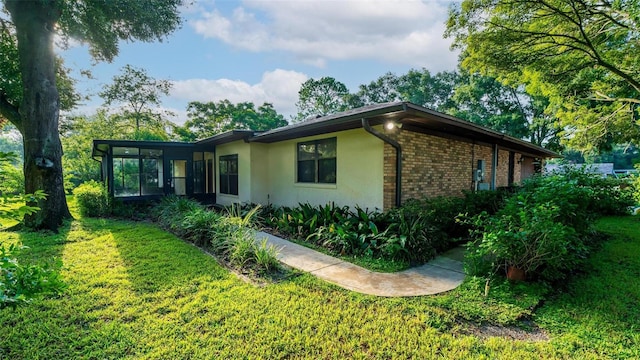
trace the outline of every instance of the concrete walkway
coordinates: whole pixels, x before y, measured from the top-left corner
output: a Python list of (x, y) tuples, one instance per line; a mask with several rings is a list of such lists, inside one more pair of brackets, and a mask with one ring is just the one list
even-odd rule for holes
[(264, 232), (258, 232), (255, 238), (260, 239), (266, 238), (268, 243), (274, 245), (279, 252), (278, 259), (285, 264), (297, 269), (310, 273), (322, 279), (346, 289), (366, 294), (389, 297), (418, 296), (436, 294), (454, 289), (463, 282), (464, 276), (462, 263), (463, 255), (463, 248), (454, 249), (435, 258), (427, 264), (396, 273), (380, 273), (371, 271), (358, 266), (291, 242)]

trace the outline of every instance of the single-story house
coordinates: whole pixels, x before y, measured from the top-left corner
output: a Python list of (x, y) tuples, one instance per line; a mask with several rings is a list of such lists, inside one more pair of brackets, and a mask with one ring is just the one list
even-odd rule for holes
[(540, 171), (545, 159), (559, 156), (552, 151), (457, 118), (406, 102), (395, 102), (367, 106), (335, 114), (319, 117), (268, 131), (233, 130), (192, 143), (143, 141), (94, 140), (93, 158), (101, 162), (102, 175), (112, 196), (126, 200), (152, 198), (170, 194), (185, 195), (223, 205), (235, 203), (253, 203), (295, 206), (299, 203), (344, 205), (383, 210), (399, 205), (411, 198), (461, 195), (466, 190), (486, 190), (514, 185)]

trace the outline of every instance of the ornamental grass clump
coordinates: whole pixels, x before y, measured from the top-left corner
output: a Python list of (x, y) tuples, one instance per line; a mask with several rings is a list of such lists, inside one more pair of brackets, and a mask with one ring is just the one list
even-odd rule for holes
[(231, 206), (221, 213), (209, 209), (193, 200), (182, 197), (171, 196), (164, 199), (156, 206), (152, 212), (160, 225), (186, 240), (191, 242), (198, 246), (205, 247), (234, 266), (246, 269), (254, 269), (260, 272), (266, 272), (278, 269), (277, 252), (273, 246), (268, 245), (265, 241), (259, 242), (255, 241), (254, 216), (260, 210), (259, 205), (244, 212), (239, 206)]

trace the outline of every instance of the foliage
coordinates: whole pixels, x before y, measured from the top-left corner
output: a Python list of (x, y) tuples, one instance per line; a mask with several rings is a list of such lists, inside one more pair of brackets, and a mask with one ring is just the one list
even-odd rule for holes
[(605, 178), (587, 172), (583, 169), (569, 169), (564, 172), (543, 176), (537, 176), (527, 180), (519, 191), (506, 200), (504, 207), (492, 216), (481, 214), (475, 217), (473, 222), (476, 241), (470, 244), (467, 270), (474, 275), (488, 275), (511, 266), (527, 271), (530, 278), (553, 282), (566, 278), (571, 273), (581, 270), (586, 260), (598, 242), (593, 230), (594, 220), (604, 215), (617, 214), (624, 214), (633, 202), (629, 189), (623, 186), (621, 180)]
[[(118, 41), (123, 40), (139, 40), (146, 41), (159, 40), (176, 29), (181, 21), (178, 10), (182, 0), (150, 0), (142, 2), (109, 2), (77, 1), (71, 2), (3, 1), (3, 13), (10, 15), (1, 19), (0, 41), (2, 48), (0, 59), (0, 115), (14, 124), (28, 141), (24, 141), (25, 157), (25, 189), (29, 194), (42, 189), (50, 196), (45, 200), (38, 201), (42, 211), (26, 218), (26, 225), (35, 228), (57, 229), (65, 218), (71, 217), (66, 201), (63, 182), (62, 147), (58, 133), (58, 120), (61, 107), (73, 101), (73, 97), (60, 96), (60, 92), (72, 88), (72, 81), (58, 81), (60, 65), (54, 53), (54, 35), (63, 42), (71, 38), (87, 44), (94, 59), (111, 61), (118, 54)], [(40, 170), (44, 166), (48, 171)]]
[(637, 1), (623, 1), (605, 2), (574, 0), (533, 1), (527, 0), (465, 0), (450, 11), (446, 35), (454, 37), (455, 46), (463, 50), (462, 66), (470, 70), (495, 75), (504, 83), (526, 85), (529, 92), (546, 96), (551, 100), (546, 111), (561, 119), (563, 127), (569, 127), (570, 143), (583, 149), (611, 147), (611, 145), (640, 139), (640, 133), (635, 125), (640, 94), (640, 80), (638, 76), (640, 50), (636, 45), (639, 39), (639, 9)]
[(567, 359), (638, 358), (638, 312), (636, 307), (640, 286), (637, 281), (640, 223), (633, 217), (612, 218), (598, 222), (598, 228), (614, 235), (590, 260), (589, 271), (569, 282), (566, 291), (556, 291), (537, 284), (514, 284), (498, 279), (492, 280), (488, 297), (484, 297), (485, 279), (470, 277), (457, 289), (435, 296), (407, 298), (382, 298), (359, 294), (333, 286), (308, 274), (295, 274), (280, 281), (259, 286), (248, 284), (223, 268), (211, 257), (152, 224), (110, 219), (76, 219), (62, 228), (59, 234), (10, 232), (4, 234), (11, 242), (21, 238), (31, 249), (20, 254), (20, 260), (42, 261), (58, 255), (71, 266), (62, 270), (68, 286), (64, 296), (50, 299), (38, 299), (25, 306), (0, 311), (3, 356), (10, 359), (49, 358), (53, 354), (60, 358), (209, 358), (213, 355), (222, 358), (423, 358)]
[(146, 70), (129, 65), (125, 65), (120, 74), (114, 77), (111, 84), (105, 85), (99, 94), (104, 100), (104, 106), (118, 106), (116, 113), (120, 113), (122, 117), (134, 120), (136, 134), (145, 128), (154, 133), (162, 133), (168, 124), (164, 117), (172, 114), (165, 112), (160, 112), (156, 110), (161, 104), (160, 98), (169, 94), (172, 84), (167, 80), (161, 80), (155, 79), (148, 75)]
[(11, 153), (0, 152), (0, 195), (16, 195), (24, 192), (25, 185), (24, 184), (24, 176), (20, 164), (14, 165), (16, 156), (6, 156)]
[(444, 112), (448, 112), (457, 107), (452, 101), (455, 87), (460, 83), (460, 76), (455, 72), (440, 72), (436, 74), (431, 74), (429, 70), (423, 68), (419, 70), (413, 68), (405, 74), (398, 76), (392, 73), (387, 73), (376, 80), (364, 85), (360, 85), (359, 90), (354, 96), (356, 102), (362, 105), (368, 105), (386, 102), (399, 101), (407, 101), (428, 108)]
[(19, 305), (24, 305), (32, 301), (36, 297), (59, 294), (65, 289), (66, 285), (61, 279), (59, 271), (63, 263), (59, 261), (53, 265), (36, 266), (38, 265), (24, 265), (18, 262), (15, 258), (17, 251), (27, 249), (23, 246), (19, 247), (14, 244), (12, 244), (7, 247), (0, 245), (0, 309), (7, 307), (15, 307)]
[[(470, 244), (469, 249), (467, 271), (478, 276), (487, 270), (505, 269), (509, 267), (520, 269), (530, 276), (540, 275), (542, 279), (552, 281), (560, 279), (580, 265), (580, 260), (586, 252), (585, 246), (578, 241), (576, 231), (571, 227), (563, 224), (557, 220), (558, 207), (550, 204), (521, 204), (515, 212), (504, 211), (492, 217), (486, 218), (481, 216), (476, 218), (478, 225), (477, 231), (479, 239), (476, 243)], [(487, 267), (482, 263), (491, 261), (491, 265)], [(512, 200), (523, 200), (517, 196)], [(507, 206), (511, 206), (511, 199)]]
[(426, 69), (411, 69), (405, 74), (398, 76), (392, 73), (387, 73), (367, 85), (360, 85), (359, 90), (353, 97), (352, 103), (359, 106), (395, 101), (407, 101), (461, 118), (515, 137), (529, 139), (535, 144), (559, 149), (558, 141), (559, 129), (556, 125), (556, 119), (544, 112), (549, 102), (545, 96), (528, 94), (523, 87), (504, 85), (495, 78), (478, 73), (471, 73), (467, 70), (461, 68), (457, 71), (432, 74)]
[(255, 269), (261, 272), (268, 272), (278, 270), (277, 252), (275, 248), (264, 241), (257, 242), (255, 238), (255, 232), (252, 228), (252, 219), (260, 207), (256, 207), (243, 214), (235, 207), (228, 209), (225, 214), (220, 214), (206, 208), (193, 200), (182, 197), (172, 196), (163, 199), (151, 212), (160, 225), (186, 240), (190, 241), (199, 246), (211, 249), (216, 254), (221, 256), (235, 266), (245, 269)]
[(175, 132), (185, 141), (193, 141), (206, 138), (227, 131), (239, 129), (260, 131), (264, 131), (287, 125), (286, 121), (282, 115), (277, 113), (272, 104), (265, 103), (256, 109), (254, 104), (250, 102), (243, 102), (234, 104), (227, 100), (223, 100), (218, 102), (190, 102), (187, 109), (187, 114), (189, 118), (185, 123), (183, 127), (176, 127)]
[(99, 217), (107, 215), (111, 213), (111, 201), (105, 185), (94, 180), (92, 180), (82, 184), (74, 189), (73, 193), (76, 199), (79, 210), (82, 216), (89, 217)]
[[(23, 220), (25, 215), (31, 215), (40, 210), (37, 206), (32, 205), (40, 200), (46, 199), (46, 195), (43, 191), (39, 190), (32, 194), (24, 194), (24, 187), (16, 190), (15, 186), (9, 186), (9, 180), (0, 187), (0, 219), (10, 219), (19, 222)], [(15, 154), (11, 153), (0, 152), (0, 179), (6, 180), (11, 178), (11, 173), (6, 179), (5, 170), (13, 171), (11, 163), (16, 158)], [(15, 181), (23, 180), (21, 178)]]
[[(59, 270), (61, 263), (51, 266), (25, 265), (19, 262), (15, 257), (20, 250), (27, 248), (14, 242), (6, 246), (4, 236), (0, 243), (0, 309), (7, 307), (13, 307), (27, 303), (38, 296), (56, 294), (60, 293), (65, 287), (59, 276)], [(0, 223), (4, 224), (8, 218), (16, 222), (21, 222), (25, 215), (30, 215), (40, 210), (37, 206), (28, 205), (47, 197), (41, 190), (33, 194), (21, 195), (2, 193), (0, 200)], [(0, 166), (10, 163), (15, 154), (0, 152)]]
[(351, 257), (364, 257), (372, 259), (384, 259), (388, 261), (406, 261), (416, 263), (422, 263), (455, 246), (458, 238), (464, 238), (468, 235), (469, 226), (456, 220), (461, 213), (477, 214), (483, 211), (496, 212), (501, 205), (506, 194), (502, 192), (486, 192), (484, 193), (469, 193), (463, 198), (443, 197), (439, 198), (407, 201), (402, 207), (389, 210), (384, 213), (367, 211), (358, 207), (352, 210), (348, 207), (339, 207), (332, 203), (319, 206), (313, 206), (307, 203), (294, 208), (283, 207), (270, 209), (262, 215), (264, 224), (280, 233), (321, 247), (336, 255)]
[(298, 112), (295, 119), (297, 121), (302, 121), (309, 118), (328, 115), (346, 110), (354, 106), (350, 102), (352, 98), (346, 86), (342, 83), (331, 77), (323, 77), (317, 80), (310, 78), (302, 84), (298, 94), (299, 99), (296, 106)]

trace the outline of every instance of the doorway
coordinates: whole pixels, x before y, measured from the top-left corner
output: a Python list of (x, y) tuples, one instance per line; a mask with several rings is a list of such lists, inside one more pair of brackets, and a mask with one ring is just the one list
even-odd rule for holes
[(170, 188), (170, 194), (181, 195), (186, 195), (187, 191), (186, 187), (187, 183), (187, 159), (170, 159), (170, 176), (168, 180), (168, 184)]

